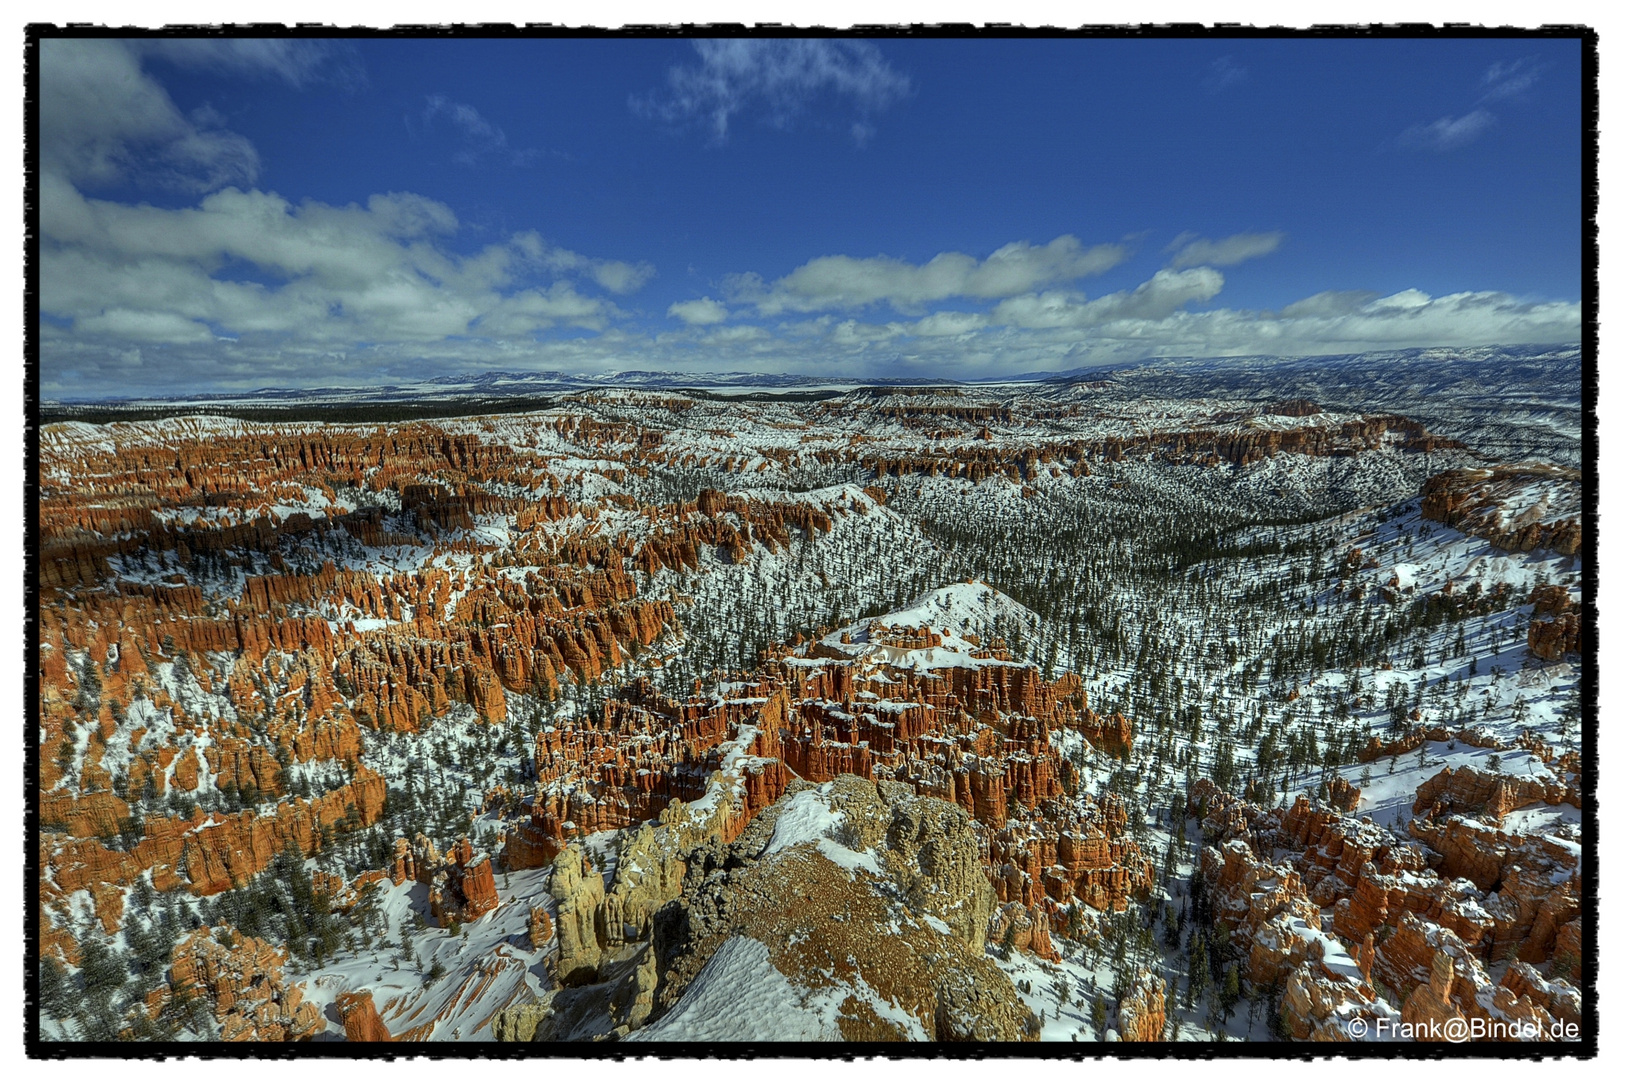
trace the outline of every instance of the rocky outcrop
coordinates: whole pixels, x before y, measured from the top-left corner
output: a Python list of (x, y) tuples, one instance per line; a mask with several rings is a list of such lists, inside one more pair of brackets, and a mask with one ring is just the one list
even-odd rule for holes
[[(1578, 845), (1566, 834), (1512, 834), (1487, 823), (1525, 804), (1561, 801), (1566, 791), (1553, 783), (1462, 768), (1445, 770), (1421, 784), (1412, 842), (1302, 797), (1287, 809), (1254, 807), (1200, 780), (1189, 793), (1189, 812), (1202, 815), (1204, 835), (1219, 846), (1204, 848), (1199, 865), (1214, 921), (1244, 948), (1242, 974), (1258, 986), (1285, 985), (1282, 1019), (1293, 1038), (1344, 1039), (1345, 1021), (1356, 1015), (1436, 1023), (1436, 1031), (1455, 1015), (1489, 1021), (1542, 1020), (1554, 1014), (1544, 995), (1570, 1002), (1564, 980), (1550, 992), (1534, 982), (1494, 985), (1487, 969), (1502, 959), (1537, 966), (1566, 955), (1563, 967), (1570, 971), (1579, 908)], [(1372, 995), (1374, 985), (1388, 986), (1407, 1007), (1400, 1017)], [(1451, 954), (1452, 979), (1431, 969), (1441, 953)], [(1454, 809), (1485, 812), (1486, 819), (1467, 818)]]
[(1424, 782), (1416, 791), (1413, 812), (1433, 818), (1452, 813), (1487, 815), (1500, 825), (1511, 811), (1534, 805), (1558, 806), (1564, 803), (1581, 809), (1581, 796), (1576, 787), (1534, 777), (1512, 775), (1464, 766), (1457, 769), (1449, 767)]
[(150, 870), (153, 887), (162, 890), (184, 888), (196, 895), (210, 896), (244, 884), (292, 844), (308, 857), (324, 849), (325, 837), (377, 822), (383, 810), (385, 780), (363, 767), (350, 784), (314, 800), (288, 799), (277, 805), (274, 813), (263, 816), (249, 810), (235, 815), (196, 812), (192, 819), (153, 816), (145, 820), (143, 838), (123, 851), (97, 840), (61, 841), (47, 835), (41, 836), (42, 864), (51, 867), (50, 877), (41, 883), (41, 896), (48, 901), (98, 883), (130, 884)]
[[(716, 812), (678, 803), (624, 840), (610, 889), (574, 845), (557, 856), (550, 886), (557, 904), (560, 988), (539, 1001), (503, 1010), (492, 1023), (500, 1040), (664, 1037), (663, 1018), (682, 1016), (686, 993), (723, 944), (749, 937), (771, 965), (806, 998), (841, 1002), (827, 1037), (857, 1039), (937, 1038), (1008, 1039), (1031, 1037), (1036, 1026), (1007, 981), (982, 954), (996, 904), (980, 860), (973, 824), (962, 810), (899, 785), (843, 777), (818, 787), (802, 782), (736, 832)], [(727, 1038), (781, 1038), (779, 1031), (740, 1029)], [(1043, 925), (1029, 916), (1028, 931), (1045, 941)], [(1162, 1007), (1162, 990), (1145, 1005)], [(710, 1018), (726, 1025), (742, 1018)]]
[[(1004, 976), (981, 954), (995, 899), (980, 864), (972, 822), (964, 812), (939, 800), (918, 796), (904, 785), (842, 777), (818, 787), (803, 785), (759, 818), (731, 845), (703, 844), (690, 855), (682, 896), (658, 912), (653, 939), (662, 976), (649, 1035), (659, 1037), (661, 1017), (677, 1009), (687, 989), (724, 942), (744, 936), (764, 944), (774, 967), (810, 995), (834, 995), (842, 1001), (832, 1035), (850, 1039), (901, 1038), (1014, 1040), (1032, 1037), (1036, 1026)], [(830, 820), (827, 830), (809, 832), (805, 822)]]
[(1052, 942), (1050, 932), (1050, 920), (1043, 911), (1027, 908), (1015, 900), (997, 908), (989, 923), (987, 940), (1024, 950), (1044, 959), (1056, 961), (1060, 958)]
[(1576, 613), (1567, 613), (1552, 619), (1535, 619), (1528, 625), (1527, 646), (1532, 655), (1540, 659), (1551, 662), (1560, 660), (1568, 654), (1580, 654), (1582, 650), (1582, 622)]
[[(1047, 682), (1033, 667), (1011, 663), (998, 648), (978, 646), (988, 662), (922, 671), (907, 663), (854, 658), (842, 649), (817, 643), (804, 650), (822, 662), (815, 666), (781, 653), (733, 695), (679, 701), (657, 695), (640, 683), (596, 717), (562, 723), (539, 735), (535, 761), (541, 787), (527, 820), (511, 831), (503, 859), (510, 868), (545, 865), (576, 836), (652, 820), (670, 803), (700, 800), (708, 779), (729, 756), (752, 755), (738, 764), (736, 831), (779, 796), (794, 775), (819, 783), (845, 774), (901, 782), (960, 807), (989, 828), (983, 857), (1000, 901), (1019, 903), (1054, 928), (1067, 924), (1067, 911), (1078, 902), (1100, 911), (1118, 911), (1151, 892), (1154, 867), (1124, 829), (1124, 807), (1068, 793), (1078, 785), (1078, 769), (1057, 749), (1052, 733), (1070, 733), (1111, 756), (1121, 755), (1133, 737), (1128, 719), (1091, 712), (1077, 676)], [(869, 633), (884, 648), (905, 650), (937, 647), (932, 631), (876, 625)]]
[(182, 995), (205, 998), (220, 1026), (220, 1039), (229, 1042), (301, 1041), (320, 1031), (323, 1025), (317, 1005), (304, 1001), (300, 987), (284, 984), (283, 968), (287, 958), (286, 950), (224, 928), (195, 930), (175, 946), (167, 983), (148, 996), (149, 1010), (174, 997)]
[(1344, 813), (1352, 813), (1360, 802), (1361, 790), (1340, 777), (1335, 777), (1328, 786), (1328, 801)]
[(562, 851), (554, 860), (550, 882), (550, 891), (556, 902), (556, 930), (558, 941), (557, 975), (566, 984), (594, 981), (603, 950), (599, 937), (600, 911), (605, 898), (603, 878), (588, 862), (580, 850), (573, 847)]
[(1409, 824), (1409, 833), (1440, 856), (1440, 871), (1447, 876), (1467, 878), (1481, 890), (1494, 890), (1515, 867), (1523, 865), (1556, 875), (1557, 882), (1577, 869), (1580, 852), (1577, 843), (1558, 836), (1507, 833), (1480, 821), (1458, 816), (1434, 820), (1416, 817)]
[(1577, 606), (1574, 602), (1570, 590), (1561, 584), (1536, 585), (1526, 601), (1533, 605), (1533, 618), (1553, 617), (1575, 610)]
[(1579, 601), (1570, 589), (1563, 585), (1549, 584), (1535, 587), (1526, 601), (1534, 606), (1527, 634), (1527, 646), (1530, 653), (1540, 660), (1554, 662), (1583, 651), (1583, 615)]
[(1199, 871), (1205, 881), (1216, 924), (1225, 927), (1236, 941), (1247, 943), (1248, 951), (1243, 973), (1257, 986), (1273, 986), (1310, 955), (1311, 939), (1298, 931), (1320, 925), (1320, 909), (1307, 897), (1300, 875), (1287, 865), (1265, 863), (1257, 859), (1246, 843), (1234, 839), (1221, 847), (1203, 849)]
[(343, 1021), (346, 1042), (393, 1042), (391, 1035), (378, 1013), (371, 992), (363, 990), (339, 995), (334, 1001)]
[(1148, 1042), (1163, 1041), (1165, 1037), (1166, 1009), (1165, 981), (1143, 968), (1132, 983), (1129, 993), (1118, 1002), (1117, 1028), (1121, 1041), (1134, 1042)]
[(1586, 974), (1585, 962), (1587, 958), (1583, 945), (1583, 932), (1581, 919), (1574, 919), (1560, 926), (1555, 932), (1554, 947), (1554, 973), (1565, 975), (1575, 982), (1581, 984)]
[(531, 909), (528, 925), (528, 940), (534, 950), (542, 950), (553, 937), (553, 923), (545, 907), (538, 906)]
[(1507, 551), (1522, 552), (1547, 549), (1566, 556), (1580, 553), (1584, 540), (1581, 519), (1581, 474), (1576, 470), (1532, 462), (1481, 469), (1455, 469), (1433, 476), (1424, 483), (1421, 515), (1482, 538)]
[[(1454, 1001), (1452, 990), (1455, 979), (1455, 967), (1453, 957), (1446, 953), (1436, 953), (1432, 956), (1429, 981), (1415, 988), (1404, 1003), (1401, 1016), (1404, 1022), (1432, 1031), (1450, 1026), (1455, 1022), (1463, 1022), (1464, 1018)], [(1422, 1037), (1429, 1041), (1446, 1041), (1448, 1036), (1427, 1034)]]
[(1499, 986), (1517, 999), (1525, 999), (1557, 1020), (1578, 1024), (1582, 1023), (1582, 997), (1578, 988), (1563, 977), (1546, 978), (1532, 964), (1516, 961), (1509, 965)]
[(390, 875), (392, 882), (398, 885), (410, 879), (427, 887), (430, 912), (440, 925), (447, 926), (476, 919), (496, 909), (499, 901), (489, 855), (476, 851), (468, 837), (462, 837), (442, 855), (431, 839), (421, 834), (411, 844), (404, 838), (397, 838)]
[(1336, 1042), (1351, 1041), (1352, 1020), (1363, 1019), (1368, 1032), (1376, 1031), (1380, 1019), (1393, 1024), (1400, 1019), (1396, 1010), (1381, 998), (1365, 983), (1353, 978), (1343, 964), (1331, 967), (1318, 958), (1293, 968), (1286, 981), (1279, 1016), (1283, 1029), (1291, 1039), (1303, 1041)]
[(495, 1039), (500, 1042), (530, 1042), (535, 1040), (539, 1027), (545, 1025), (553, 1014), (552, 997), (549, 1001), (528, 1003), (499, 1010), (492, 1016), (491, 1029)]

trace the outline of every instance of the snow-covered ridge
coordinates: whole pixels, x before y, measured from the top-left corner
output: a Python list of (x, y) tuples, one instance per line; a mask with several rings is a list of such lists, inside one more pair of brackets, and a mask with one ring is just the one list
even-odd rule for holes
[(1008, 596), (983, 582), (964, 582), (943, 587), (920, 597), (908, 605), (872, 619), (861, 620), (828, 634), (818, 643), (824, 655), (848, 656), (871, 663), (925, 671), (948, 667), (965, 667), (1018, 662), (990, 654), (993, 639), (1005, 633), (1028, 633), (1038, 624), (1036, 615)]

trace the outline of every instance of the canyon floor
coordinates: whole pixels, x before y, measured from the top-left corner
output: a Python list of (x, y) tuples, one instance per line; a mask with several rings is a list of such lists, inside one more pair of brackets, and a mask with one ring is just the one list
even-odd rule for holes
[(1589, 972), (1583, 865), (1596, 836), (1584, 808), (1586, 587), (1595, 547), (1585, 519), (1580, 357), (1566, 349), (1148, 365), (1058, 382), (757, 392), (610, 385), (569, 389), (527, 410), (422, 419), (324, 419), (320, 403), (274, 421), (176, 405), (164, 416), (49, 423), (39, 432), (36, 879), (39, 1038), (49, 1041), (584, 1041), (677, 1044), (724, 1040), (1242, 1041), (1580, 1038)]

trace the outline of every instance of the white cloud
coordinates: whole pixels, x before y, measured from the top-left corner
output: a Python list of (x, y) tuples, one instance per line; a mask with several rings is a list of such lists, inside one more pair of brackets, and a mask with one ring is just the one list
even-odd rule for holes
[(107, 185), (132, 178), (167, 187), (204, 191), (235, 183), (251, 183), (259, 170), (259, 159), (252, 145), (240, 135), (219, 129), (208, 111), (184, 117), (161, 86), (142, 71), (134, 53), (120, 41), (104, 39), (45, 39), (40, 46), (40, 147), (42, 171), (59, 175), (81, 186)]
[[(251, 186), (259, 164), (253, 147), (205, 109), (183, 117), (161, 85), (140, 68), (139, 57), (248, 76), (280, 79), (296, 87), (329, 76), (324, 51), (219, 42), (126, 43), (103, 39), (50, 39), (41, 48), (40, 272), (43, 356), (49, 372), (107, 377), (97, 392), (124, 390), (134, 364), (145, 379), (164, 379), (189, 388), (237, 380), (305, 382), (331, 372), (357, 351), (417, 349), (421, 356), (484, 347), (489, 357), (532, 344), (536, 333), (564, 326), (605, 332), (623, 313), (607, 299), (581, 291), (583, 281), (616, 295), (636, 291), (655, 273), (650, 264), (589, 257), (548, 243), (531, 231), (462, 255), (449, 249), (460, 223), (448, 205), (408, 192), (377, 193), (360, 204), (298, 203)], [(88, 198), (81, 188), (122, 181), (177, 186), (208, 193), (194, 205), (175, 209)], [(475, 146), (508, 150), (502, 133), (473, 111), (442, 99), (430, 108), (451, 120)], [(152, 349), (164, 350), (165, 364), (152, 363)]]
[(897, 329), (891, 326), (862, 323), (852, 318), (834, 325), (831, 329), (829, 335), (831, 342), (840, 346), (857, 346), (862, 348), (872, 344), (886, 341), (899, 336)]
[(619, 295), (624, 295), (640, 290), (656, 273), (655, 267), (646, 262), (635, 263), (588, 257), (569, 250), (547, 245), (536, 231), (527, 231), (514, 236), (510, 242), (536, 264), (555, 274), (587, 277), (606, 290)]
[(561, 323), (589, 329), (604, 329), (615, 309), (601, 301), (578, 293), (568, 282), (557, 282), (547, 290), (524, 290), (502, 299), (473, 325), (471, 331), (478, 335), (502, 338), (523, 338), (535, 331)]
[[(445, 252), (437, 241), (457, 231), (458, 221), (447, 206), (409, 193), (375, 195), (364, 206), (337, 207), (311, 201), (295, 206), (275, 194), (231, 188), (208, 196), (194, 208), (173, 210), (88, 199), (60, 180), (42, 186), (41, 310), (74, 321), (76, 332), (105, 334), (130, 325), (133, 339), (177, 342), (200, 340), (196, 328), (200, 319), (240, 335), (327, 342), (432, 340), (453, 335), (520, 337), (561, 324), (601, 329), (620, 313), (611, 302), (578, 292), (568, 280), (527, 288), (527, 276), (575, 274), (623, 288), (645, 277), (649, 269), (548, 247), (532, 232), (462, 257)], [(233, 269), (240, 264), (254, 268), (249, 280)]]
[(1479, 108), (1461, 117), (1443, 117), (1431, 123), (1415, 125), (1403, 132), (1399, 139), (1401, 144), (1408, 147), (1445, 152), (1471, 144), (1496, 123), (1495, 115), (1484, 109)]
[(500, 149), (506, 146), (507, 139), (502, 130), (489, 122), (472, 106), (451, 101), (443, 95), (427, 95), (424, 118), (427, 123), (444, 117), (460, 130), (472, 144), (474, 152), (486, 152)]
[(669, 306), (667, 313), (670, 317), (677, 318), (690, 325), (711, 325), (720, 323), (728, 319), (728, 310), (725, 305), (708, 297), (704, 297), (695, 300), (676, 302)]
[(638, 290), (656, 274), (655, 268), (645, 261), (635, 264), (611, 260), (594, 259), (589, 261), (588, 272), (595, 282), (608, 291), (622, 296)]
[[(627, 367), (630, 354), (639, 356), (639, 367), (662, 370), (743, 370), (820, 373), (845, 377), (898, 376), (963, 377), (1129, 361), (1158, 356), (1308, 355), (1429, 346), (1572, 343), (1580, 337), (1581, 304), (1562, 301), (1530, 301), (1491, 291), (1434, 297), (1408, 289), (1386, 297), (1355, 293), (1320, 293), (1272, 312), (1229, 309), (1131, 312), (1132, 305), (1120, 299), (1118, 317), (1089, 325), (979, 326), (976, 313), (939, 312), (916, 322), (877, 324), (822, 316), (772, 328), (736, 325), (695, 328), (650, 336), (614, 326), (593, 336), (535, 341), (526, 336), (395, 340), (364, 346), (353, 340), (206, 341), (191, 328), (188, 342), (174, 342), (181, 328), (155, 334), (166, 343), (98, 338), (46, 328), (46, 395), (58, 397), (288, 385), (382, 384), (420, 379), (428, 372), (503, 370), (612, 370)], [(543, 316), (548, 296), (514, 302), (489, 317), (500, 318), (530, 304), (529, 317)], [(570, 303), (564, 290), (552, 301)]]
[(645, 262), (621, 262), (616, 259), (594, 259), (563, 248), (551, 248), (534, 230), (514, 236), (510, 243), (525, 252), (527, 257), (553, 274), (587, 277), (606, 291), (621, 296), (636, 293), (656, 275), (656, 268)]
[[(1324, 292), (1273, 311), (1255, 311), (1225, 308), (1194, 312), (1173, 304), (1185, 292), (1169, 280), (1160, 288), (1155, 279), (1129, 294), (1122, 293), (1081, 304), (1053, 296), (1017, 298), (999, 305), (994, 320), (1033, 331), (1030, 341), (1068, 345), (1077, 363), (1150, 356), (1309, 355), (1406, 347), (1535, 344), (1575, 342), (1581, 334), (1581, 304), (1563, 301), (1528, 301), (1500, 292), (1471, 292), (1434, 297), (1413, 288), (1386, 296), (1355, 292)], [(1209, 286), (1189, 290), (1190, 299), (1202, 298)]]
[[(725, 142), (734, 117), (754, 112), (773, 127), (786, 128), (822, 94), (846, 99), (864, 122), (909, 94), (910, 80), (890, 66), (875, 45), (862, 41), (834, 39), (720, 39), (693, 41), (700, 63), (694, 66), (674, 66), (668, 70), (666, 91), (630, 102), (635, 110), (681, 126), (699, 122), (710, 129), (714, 142)], [(849, 129), (856, 142), (863, 145), (874, 131), (862, 123)]]
[(1403, 147), (1444, 153), (1469, 145), (1478, 139), (1497, 123), (1498, 115), (1481, 106), (1501, 102), (1518, 102), (1525, 99), (1539, 78), (1544, 67), (1529, 56), (1508, 62), (1499, 61), (1489, 65), (1479, 84), (1480, 93), (1473, 110), (1461, 116), (1446, 116), (1429, 123), (1416, 124), (1402, 132), (1397, 141)]
[(352, 87), (365, 79), (359, 58), (348, 42), (320, 39), (260, 38), (218, 38), (155, 38), (129, 39), (123, 44), (143, 56), (154, 57), (180, 66), (239, 76), (276, 78), (297, 89), (316, 83), (335, 83)]
[(1171, 266), (1178, 269), (1200, 265), (1229, 266), (1276, 251), (1286, 236), (1280, 231), (1262, 233), (1240, 233), (1214, 241), (1183, 234), (1170, 246), (1177, 251), (1171, 261)]
[(1285, 340), (1295, 352), (1359, 351), (1411, 346), (1559, 343), (1577, 341), (1581, 330), (1581, 304), (1563, 301), (1529, 301), (1496, 291), (1465, 292), (1435, 297), (1414, 288), (1359, 303), (1361, 294), (1321, 294), (1262, 317), (1252, 331), (1246, 313), (1231, 313), (1236, 324), (1227, 333), (1257, 340), (1273, 337)]
[(1333, 290), (1322, 292), (1285, 306), (1280, 312), (1284, 318), (1312, 318), (1348, 315), (1379, 299), (1379, 293), (1363, 290)]
[(487, 119), (473, 106), (452, 101), (442, 94), (428, 95), (422, 121), (429, 127), (444, 121), (451, 124), (461, 137), (462, 146), (452, 157), (456, 163), (471, 166), (496, 158), (517, 165), (532, 164), (540, 155), (535, 149), (511, 150), (506, 133), (498, 126)]
[(955, 252), (941, 253), (921, 266), (885, 256), (864, 259), (845, 256), (825, 256), (812, 260), (768, 286), (757, 275), (741, 275), (729, 280), (729, 297), (733, 302), (753, 304), (761, 315), (863, 307), (883, 301), (903, 310), (956, 297), (995, 299), (1018, 295), (1043, 286), (1103, 272), (1125, 259), (1126, 248), (1110, 243), (1085, 249), (1077, 238), (1066, 234), (1041, 247), (1020, 241), (1003, 246), (981, 262), (972, 256)]
[(739, 325), (713, 329), (706, 332), (705, 339), (709, 344), (734, 344), (750, 342), (756, 343), (769, 341), (773, 338), (770, 333), (762, 327)]
[(136, 311), (120, 308), (112, 308), (84, 320), (75, 328), (88, 336), (108, 337), (128, 342), (159, 343), (195, 343), (212, 341), (214, 336), (207, 326), (176, 313), (160, 311)]
[(910, 326), (909, 332), (917, 336), (930, 337), (962, 337), (976, 332), (989, 324), (989, 316), (979, 313), (944, 311), (925, 317)]
[(1223, 275), (1209, 266), (1186, 270), (1161, 270), (1134, 290), (1118, 292), (1089, 300), (1074, 292), (1054, 291), (1011, 298), (997, 305), (992, 316), (992, 322), (1030, 329), (1055, 328), (1088, 328), (1120, 320), (1161, 320), (1189, 303), (1210, 300), (1219, 293), (1224, 283)]

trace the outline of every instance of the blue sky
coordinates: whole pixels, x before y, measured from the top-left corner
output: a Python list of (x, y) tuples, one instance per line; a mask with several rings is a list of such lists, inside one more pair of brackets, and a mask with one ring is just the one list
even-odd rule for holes
[(1581, 333), (1581, 46), (1550, 40), (618, 40), (90, 41), (46, 41), (41, 59), (42, 376), (48, 398), (370, 383), (480, 370), (761, 370), (852, 376), (981, 376), (1173, 355), (1315, 354), (1413, 346), (1577, 341)]

